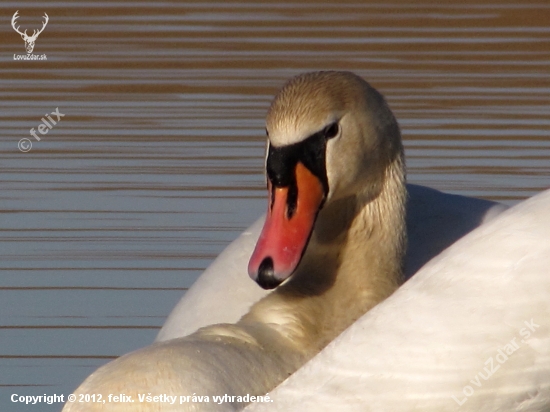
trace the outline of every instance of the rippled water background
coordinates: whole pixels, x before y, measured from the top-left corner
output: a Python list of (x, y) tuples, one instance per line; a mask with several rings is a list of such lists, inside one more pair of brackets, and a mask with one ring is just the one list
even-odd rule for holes
[[(311, 3), (140, 2), (136, 1), (92, 2), (6, 1), (1, 3), (0, 40), (0, 409), (4, 411), (31, 410), (9, 401), (10, 393), (29, 395), (70, 393), (93, 369), (110, 359), (151, 342), (173, 305), (214, 257), (264, 210), (263, 155), (263, 119), (271, 97), (288, 77), (307, 70), (342, 69), (355, 71), (384, 93), (401, 124), (408, 158), (409, 181), (451, 192), (513, 204), (550, 186), (550, 3), (466, 1), (461, 3), (446, 1), (410, 4), (405, 2)], [(47, 62), (13, 61), (13, 54), (25, 54), (23, 42), (10, 26), (11, 15), (18, 9), (21, 28), (38, 28), (45, 11), (51, 20), (36, 42), (35, 54), (47, 54)], [(57, 107), (66, 116), (38, 143), (28, 132)], [(20, 153), (16, 143), (26, 136), (34, 142), (30, 153)], [(59, 410), (61, 405), (39, 406), (35, 410)]]

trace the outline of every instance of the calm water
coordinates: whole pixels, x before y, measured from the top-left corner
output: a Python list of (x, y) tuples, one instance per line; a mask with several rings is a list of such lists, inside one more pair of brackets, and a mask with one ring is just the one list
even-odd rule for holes
[[(409, 181), (460, 194), (476, 196), (512, 204), (550, 186), (550, 3), (500, 2), (463, 4), (441, 1), (410, 6), (404, 3), (266, 3), (88, 2), (3, 2), (0, 44), (0, 233), (0, 410), (6, 411), (28, 410), (9, 401), (10, 394), (68, 394), (97, 366), (116, 356), (150, 343), (173, 305), (223, 247), (264, 210), (263, 155), (263, 119), (271, 97), (287, 78), (305, 70), (340, 69), (356, 71), (384, 93), (401, 123), (408, 159)], [(47, 54), (47, 62), (13, 61), (13, 54), (25, 54), (23, 41), (8, 23), (17, 9), (21, 28), (38, 28), (44, 11), (51, 20), (36, 42), (35, 54)], [(28, 132), (57, 107), (66, 116), (38, 142)], [(28, 137), (34, 145), (28, 153), (19, 152), (17, 142)], [(39, 405), (36, 410), (60, 410), (60, 406)]]

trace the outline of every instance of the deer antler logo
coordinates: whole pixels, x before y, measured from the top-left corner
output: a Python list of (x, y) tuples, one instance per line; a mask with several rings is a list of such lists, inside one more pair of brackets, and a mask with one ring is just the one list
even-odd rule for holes
[(16, 27), (16, 21), (19, 16), (17, 10), (13, 16), (11, 21), (13, 29), (20, 34), (25, 43), (25, 47), (28, 54), (32, 53), (35, 45), (35, 42), (39, 35), (44, 29), (48, 23), (49, 19), (48, 14), (44, 13), (45, 20), (41, 29), (39, 30), (33, 30), (33, 35), (28, 37), (26, 29), (24, 33), (19, 30), (20, 25)]

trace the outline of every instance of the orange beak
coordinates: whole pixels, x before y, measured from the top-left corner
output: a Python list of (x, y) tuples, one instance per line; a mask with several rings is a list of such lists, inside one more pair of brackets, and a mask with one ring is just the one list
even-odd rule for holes
[(296, 269), (305, 251), (314, 226), (317, 215), (325, 199), (325, 192), (321, 181), (308, 169), (301, 162), (297, 162), (295, 170), (295, 187), (274, 187), (268, 179), (269, 201), (268, 210), (265, 223), (248, 267), (249, 276), (265, 289), (273, 289), (289, 277)]

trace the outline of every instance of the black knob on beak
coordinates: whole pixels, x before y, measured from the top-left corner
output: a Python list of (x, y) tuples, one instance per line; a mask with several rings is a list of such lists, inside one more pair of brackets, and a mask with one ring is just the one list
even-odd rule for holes
[(257, 283), (264, 289), (268, 290), (273, 289), (280, 285), (283, 282), (275, 277), (273, 261), (271, 257), (264, 258), (259, 267), (257, 279)]

